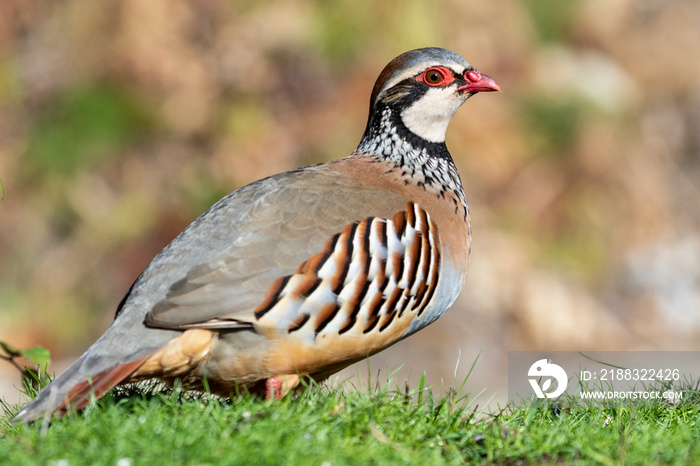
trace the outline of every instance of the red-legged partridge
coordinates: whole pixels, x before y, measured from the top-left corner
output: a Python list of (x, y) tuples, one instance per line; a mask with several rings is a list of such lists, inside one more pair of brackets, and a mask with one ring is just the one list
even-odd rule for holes
[(466, 278), (470, 246), (470, 217), (460, 177), (445, 144), (445, 129), (458, 108), (474, 93), (499, 90), (498, 84), (453, 52), (438, 48), (426, 48), (406, 52), (390, 62), (379, 76), (372, 93), (369, 120), (359, 146), (350, 156), (328, 163), (297, 169), (257, 181), (228, 195), (197, 219), (155, 257), (129, 290), (118, 309), (115, 321), (102, 337), (14, 418), (26, 422), (48, 413), (81, 407), (118, 384), (156, 377), (170, 383), (178, 377), (192, 389), (201, 389), (204, 377), (211, 392), (226, 396), (244, 387), (253, 392), (266, 392), (268, 397), (281, 397), (306, 376), (321, 380), (352, 363), (373, 354), (427, 326), (445, 312), (455, 300)]

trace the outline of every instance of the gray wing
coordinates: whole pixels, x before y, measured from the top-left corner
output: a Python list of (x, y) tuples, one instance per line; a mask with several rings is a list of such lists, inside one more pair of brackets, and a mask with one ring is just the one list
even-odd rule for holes
[(371, 217), (388, 217), (405, 208), (407, 200), (405, 196), (364, 186), (335, 171), (333, 163), (291, 171), (265, 179), (242, 188), (223, 199), (190, 226), (154, 260), (154, 268), (167, 263), (176, 256), (187, 255), (191, 265), (184, 276), (170, 285), (164, 299), (155, 304), (145, 320), (150, 327), (173, 329), (190, 328), (233, 328), (250, 325), (255, 309), (265, 297), (267, 291), (276, 279), (291, 274), (306, 260), (323, 250), (325, 243), (347, 225)]

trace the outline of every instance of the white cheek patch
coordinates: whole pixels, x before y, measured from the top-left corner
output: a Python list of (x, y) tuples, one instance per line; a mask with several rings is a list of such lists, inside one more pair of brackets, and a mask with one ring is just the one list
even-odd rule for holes
[(444, 142), (446, 130), (450, 121), (458, 109), (466, 100), (469, 94), (458, 94), (453, 86), (445, 88), (431, 88), (419, 99), (401, 113), (401, 118), (404, 124), (410, 131), (428, 141), (438, 143)]

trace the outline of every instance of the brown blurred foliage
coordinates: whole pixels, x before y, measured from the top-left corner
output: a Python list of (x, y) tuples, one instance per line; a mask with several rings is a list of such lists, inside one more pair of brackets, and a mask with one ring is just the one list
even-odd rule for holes
[(4, 0), (0, 3), (0, 177), (7, 193), (0, 203), (0, 340), (22, 347), (44, 344), (57, 359), (81, 353), (109, 324), (121, 296), (154, 255), (191, 221), (225, 193), (269, 174), (349, 155), (362, 135), (373, 81), (386, 62), (403, 51), (421, 46), (441, 46), (458, 52), (501, 84), (504, 93), (475, 96), (458, 114), (448, 131), (448, 145), (459, 167), (472, 208), (474, 239), (470, 278), (456, 306), (434, 326), (376, 358), (378, 367), (404, 365), (415, 374), (428, 370), (430, 380), (449, 379), (461, 348), (464, 371), (483, 346), (485, 372), (505, 373), (506, 350), (696, 349), (700, 328), (700, 91), (700, 28), (700, 3), (690, 0), (490, 1), (274, 1)]

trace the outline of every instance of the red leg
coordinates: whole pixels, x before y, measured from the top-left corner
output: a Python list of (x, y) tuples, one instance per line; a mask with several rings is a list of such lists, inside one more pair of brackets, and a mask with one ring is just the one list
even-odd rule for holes
[(265, 398), (268, 400), (276, 400), (281, 399), (283, 395), (282, 390), (282, 381), (278, 378), (273, 376), (267, 379), (265, 383)]

